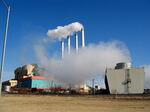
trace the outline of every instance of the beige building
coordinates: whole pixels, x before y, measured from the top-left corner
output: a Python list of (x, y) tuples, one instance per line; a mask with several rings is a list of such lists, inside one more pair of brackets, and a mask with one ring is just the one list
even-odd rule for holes
[(10, 89), (17, 86), (17, 80), (15, 80), (11, 79), (13, 80), (4, 81), (2, 84), (2, 90), (6, 92), (10, 92), (12, 90)]
[(114, 68), (116, 69), (106, 69), (106, 86), (110, 93), (111, 94), (142, 94), (144, 91), (144, 81), (145, 77), (144, 68), (132, 68), (131, 66), (127, 66), (131, 64), (120, 63)]
[(8, 86), (13, 87), (17, 86), (17, 80), (12, 80), (14, 79), (6, 81), (5, 80), (2, 84), (5, 86)]

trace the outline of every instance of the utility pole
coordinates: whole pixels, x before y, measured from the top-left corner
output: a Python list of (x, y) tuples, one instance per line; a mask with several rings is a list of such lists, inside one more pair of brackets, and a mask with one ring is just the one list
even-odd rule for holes
[(95, 92), (95, 86), (94, 88), (95, 84), (95, 79), (92, 79), (92, 92), (94, 96)]
[(6, 46), (7, 38), (8, 26), (9, 20), (10, 10), (10, 6), (7, 5), (4, 0), (1, 0), (1, 1), (4, 5), (7, 11), (6, 24), (4, 35), (4, 39), (2, 53), (1, 65), (0, 70), (0, 94), (1, 96), (2, 88), (2, 79), (4, 66), (5, 60), (5, 56)]

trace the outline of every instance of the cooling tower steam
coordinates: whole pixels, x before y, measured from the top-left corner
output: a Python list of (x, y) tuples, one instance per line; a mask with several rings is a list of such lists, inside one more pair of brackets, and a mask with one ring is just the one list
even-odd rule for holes
[(49, 58), (47, 54), (46, 47), (45, 49), (44, 45), (38, 46), (35, 47), (36, 53), (37, 58), (39, 62), (39, 64), (47, 69), (49, 74), (51, 75), (56, 79), (61, 80), (69, 84), (76, 84), (83, 83), (83, 82), (96, 76), (97, 75), (104, 75), (104, 74), (106, 67), (114, 67), (116, 63), (121, 62), (129, 62), (131, 61), (130, 54), (128, 50), (125, 45), (121, 42), (116, 41), (113, 41), (109, 42), (99, 42), (99, 44), (91, 44), (85, 47), (84, 49), (80, 48), (78, 53), (76, 53), (75, 48), (73, 51), (69, 56), (66, 52), (64, 57), (62, 60), (54, 57)]
[(73, 22), (75, 23), (72, 23), (68, 25), (63, 26), (59, 26), (55, 29), (51, 30), (48, 30), (47, 34), (49, 38), (53, 40), (58, 39), (59, 40), (67, 38), (67, 36), (72, 35), (76, 32), (81, 31), (82, 28), (83, 30), (83, 25), (78, 22)]

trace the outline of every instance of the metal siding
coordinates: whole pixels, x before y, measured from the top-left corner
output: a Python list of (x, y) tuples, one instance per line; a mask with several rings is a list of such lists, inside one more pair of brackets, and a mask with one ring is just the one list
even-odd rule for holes
[(118, 94), (123, 94), (124, 92), (124, 85), (122, 84), (125, 78), (125, 71), (122, 69), (115, 70), (111, 69), (109, 69), (107, 70), (107, 74), (109, 89), (110, 93), (113, 94), (117, 93)]
[(25, 88), (31, 88), (31, 80), (22, 80), (24, 81), (20, 81), (18, 84), (18, 87)]
[(142, 69), (130, 69), (130, 72), (131, 84), (129, 88), (129, 93), (137, 93), (137, 94), (145, 92), (144, 91), (144, 69), (140, 68)]
[[(106, 74), (108, 82), (109, 90), (111, 94), (116, 94), (114, 93), (121, 94), (139, 94), (144, 92), (144, 69), (142, 68), (135, 69), (133, 68), (131, 69), (107, 69), (107, 73)], [(126, 84), (127, 79), (130, 79), (131, 81), (127, 83)], [(127, 76), (128, 75), (130, 76)]]
[(32, 88), (52, 88), (63, 87), (63, 83), (53, 81), (43, 80), (32, 80)]

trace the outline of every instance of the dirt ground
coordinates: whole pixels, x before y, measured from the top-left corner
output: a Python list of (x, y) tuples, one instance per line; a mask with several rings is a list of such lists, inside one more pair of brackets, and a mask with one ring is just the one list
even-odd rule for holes
[(148, 99), (142, 99), (140, 98), (136, 99), (128, 98), (124, 99), (119, 98), (115, 99), (111, 97), (95, 96), (55, 96), (29, 95), (6, 95), (0, 97), (0, 112), (150, 112), (150, 100)]

